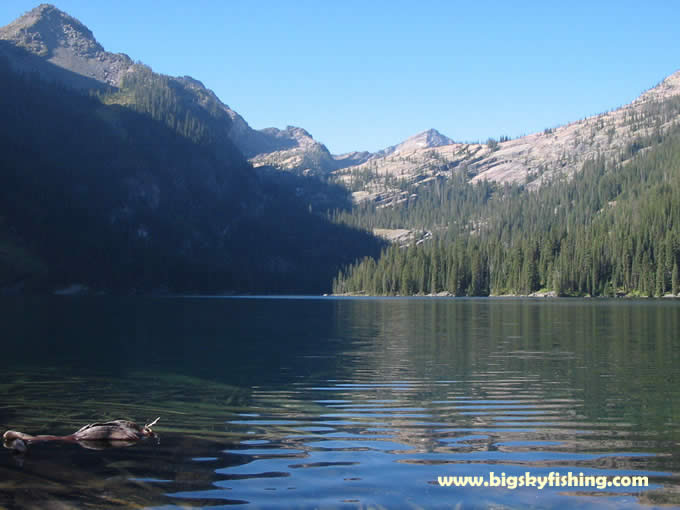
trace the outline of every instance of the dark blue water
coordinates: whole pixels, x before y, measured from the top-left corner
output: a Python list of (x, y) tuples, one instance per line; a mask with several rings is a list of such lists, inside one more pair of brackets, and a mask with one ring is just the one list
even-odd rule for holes
[[(584, 508), (680, 505), (680, 304), (673, 301), (482, 299), (208, 299), (89, 298), (10, 299), (2, 302), (3, 352), (0, 385), (0, 425), (30, 433), (69, 433), (89, 422), (122, 417), (144, 423), (160, 415), (160, 439), (120, 449), (89, 450), (74, 444), (34, 444), (23, 457), (0, 451), (0, 506), (44, 508), (47, 504), (112, 508), (192, 506), (216, 508), (248, 503), (255, 508), (412, 508), (489, 507)], [(488, 478), (490, 472), (507, 478), (550, 474), (606, 477), (642, 475), (649, 478), (647, 488), (537, 487), (441, 487), (437, 477), (475, 475)]]

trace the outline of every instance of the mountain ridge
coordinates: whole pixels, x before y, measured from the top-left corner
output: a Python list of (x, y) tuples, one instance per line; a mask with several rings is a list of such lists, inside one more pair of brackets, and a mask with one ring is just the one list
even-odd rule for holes
[(401, 196), (400, 190), (389, 181), (397, 180), (426, 182), (437, 177), (448, 177), (453, 169), (462, 169), (473, 182), (482, 180), (527, 183), (533, 190), (562, 176), (569, 176), (581, 168), (586, 161), (600, 157), (613, 161), (632, 156), (636, 150), (636, 140), (641, 137), (651, 136), (655, 130), (667, 131), (680, 121), (680, 70), (665, 78), (662, 82), (643, 93), (630, 103), (607, 112), (536, 133), (513, 139), (500, 141), (491, 139), (486, 143), (457, 143), (424, 149), (415, 149), (408, 154), (394, 153), (371, 159), (361, 164), (336, 171), (337, 179), (348, 184), (356, 181), (355, 176), (362, 173), (365, 184), (362, 189), (355, 189), (355, 201), (387, 202)]
[(365, 232), (331, 222), (324, 214), (328, 208), (346, 208), (349, 204), (346, 189), (319, 180), (252, 168), (228, 135), (241, 118), (198, 80), (188, 77), (171, 77), (155, 73), (148, 66), (133, 62), (118, 79), (106, 79), (97, 65), (111, 60), (91, 34), (74, 19), (51, 6), (41, 6), (0, 31), (0, 117), (0, 274), (0, 293), (34, 289), (42, 291), (75, 285), (97, 292), (323, 292), (329, 290), (331, 277), (340, 265), (380, 249), (380, 242)]
[[(669, 104), (680, 95), (680, 72), (676, 72), (628, 104), (614, 110), (511, 140), (491, 140), (487, 143), (457, 143), (433, 129), (416, 134), (397, 144), (374, 153), (356, 152), (334, 155), (307, 131), (297, 127), (253, 129), (242, 116), (227, 105), (200, 81), (190, 77), (167, 77), (185, 91), (190, 102), (217, 110), (222, 132), (236, 145), (254, 167), (270, 167), (302, 174), (332, 175), (341, 183), (357, 182), (353, 175), (364, 174), (366, 185), (354, 195), (358, 201), (394, 195), (397, 189), (385, 180), (426, 181), (438, 175), (446, 176), (452, 168), (464, 168), (471, 180), (491, 180), (501, 182), (526, 182), (535, 188), (561, 175), (570, 175), (588, 159), (596, 157), (618, 158), (637, 137), (649, 134), (654, 126), (665, 130), (676, 121), (679, 108)], [(31, 54), (34, 60), (13, 56), (12, 60), (16, 67), (30, 70), (37, 58), (79, 74), (104, 86), (119, 87), (124, 79), (138, 68), (127, 55), (107, 53), (84, 24), (49, 4), (42, 4), (0, 30), (0, 38)], [(93, 82), (83, 81), (85, 87)]]
[[(91, 30), (80, 21), (51, 4), (41, 4), (0, 29), (0, 39), (9, 45), (0, 48), (0, 53), (8, 57), (14, 69), (24, 72), (38, 72), (44, 79), (55, 80), (78, 89), (121, 88), (126, 77), (144, 67), (151, 71), (151, 67), (134, 62), (127, 54), (107, 52), (97, 40)], [(223, 129), (246, 157), (251, 158), (259, 154), (281, 150), (292, 141), (301, 137), (293, 137), (286, 141), (280, 135), (266, 131), (258, 131), (251, 128), (242, 116), (226, 104), (199, 80), (189, 76), (167, 77), (170, 81), (183, 89), (189, 100), (205, 107), (212, 106), (221, 111), (224, 123)], [(72, 72), (74, 76), (60, 72), (60, 68)]]
[[(53, 80), (78, 89), (90, 90), (95, 89), (120, 88), (126, 78), (143, 67), (152, 70), (150, 66), (134, 62), (127, 54), (107, 52), (85, 24), (51, 4), (41, 4), (0, 29), (0, 49), (0, 54), (8, 57), (14, 69), (23, 72), (38, 72), (44, 79)], [(253, 129), (241, 115), (226, 104), (200, 80), (189, 76), (167, 77), (170, 81), (184, 89), (190, 101), (205, 106), (209, 103), (216, 106), (223, 116), (224, 125), (221, 129), (255, 167), (269, 166), (298, 173), (326, 174), (345, 166), (362, 163), (370, 156), (366, 153), (354, 153), (350, 155), (333, 156), (323, 144), (317, 141), (303, 128), (289, 126), (285, 129), (267, 128), (259, 130)]]

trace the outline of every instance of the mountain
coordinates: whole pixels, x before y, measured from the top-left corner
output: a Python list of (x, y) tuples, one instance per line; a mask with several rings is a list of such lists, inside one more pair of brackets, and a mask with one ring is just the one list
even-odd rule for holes
[[(107, 52), (97, 41), (91, 31), (79, 21), (50, 4), (41, 4), (5, 27), (0, 28), (0, 54), (5, 56), (14, 70), (18, 72), (35, 72), (47, 81), (52, 81), (85, 91), (119, 92), (136, 86), (139, 91), (152, 81), (157, 85), (162, 82), (166, 94), (173, 96), (171, 100), (213, 129), (213, 136), (221, 139), (235, 153), (234, 140), (242, 141), (247, 139), (249, 129), (245, 121), (199, 81), (189, 77), (170, 77), (153, 73), (149, 67), (132, 61), (127, 55)], [(109, 104), (116, 102), (124, 106), (134, 106), (138, 98), (127, 91), (107, 98)]]
[[(448, 168), (463, 165), (473, 179), (487, 179), (502, 182), (530, 182), (534, 187), (559, 175), (572, 173), (586, 161), (600, 155), (615, 158), (635, 140), (657, 124), (668, 127), (675, 115), (675, 106), (669, 104), (669, 99), (678, 97), (680, 79), (676, 73), (632, 103), (616, 110), (513, 140), (490, 141), (482, 144), (459, 144), (433, 129), (414, 136), (399, 144), (374, 153), (361, 152), (335, 155), (302, 128), (290, 127), (282, 130), (274, 128), (258, 130), (251, 128), (244, 118), (224, 103), (199, 81), (189, 77), (166, 77), (173, 94), (199, 117), (212, 116), (211, 124), (227, 144), (231, 143), (257, 167), (267, 166), (300, 174), (325, 175), (335, 172), (338, 179), (357, 191), (356, 200), (381, 199), (398, 194), (398, 188), (385, 180), (427, 180), (437, 175), (445, 175)], [(121, 88), (125, 81), (145, 67), (135, 63), (126, 55), (106, 52), (82, 23), (49, 4), (42, 4), (0, 30), (0, 55), (7, 55), (16, 70), (38, 72), (46, 78), (84, 89)], [(354, 177), (359, 174), (375, 176), (361, 179), (366, 184), (359, 190)]]
[[(15, 70), (23, 72), (38, 72), (45, 80), (53, 80), (76, 88), (89, 90), (125, 89), (125, 81), (140, 72), (147, 74), (150, 68), (133, 62), (129, 56), (107, 52), (97, 41), (91, 31), (79, 21), (50, 4), (42, 4), (4, 27), (0, 28), (0, 54), (7, 57)], [(169, 77), (165, 77), (176, 96), (199, 116), (210, 115), (222, 125), (213, 124), (225, 137), (225, 143), (233, 143), (248, 158), (263, 154), (274, 153), (294, 149), (298, 152), (310, 152), (308, 159), (314, 159), (311, 153), (320, 153), (322, 159), (328, 151), (309, 136), (301, 136), (288, 129), (282, 132), (272, 129), (258, 131), (251, 128), (242, 116), (220, 101), (214, 92), (192, 77)], [(123, 95), (121, 103), (126, 103)]]
[(322, 174), (327, 173), (338, 168), (333, 157), (325, 146), (315, 140), (307, 131), (298, 127), (288, 126), (284, 131), (276, 128), (267, 128), (258, 132), (259, 140), (257, 147), (258, 154), (252, 155), (250, 160), (254, 167), (269, 166), (282, 170), (287, 170), (305, 174)]
[(414, 152), (420, 150), (444, 146), (456, 143), (451, 139), (442, 134), (435, 129), (431, 129), (415, 135), (396, 145), (380, 151), (374, 154), (373, 157), (383, 157), (394, 154), (405, 154)]
[(255, 167), (268, 166), (305, 175), (327, 175), (336, 170), (351, 166), (359, 165), (376, 156), (368, 151), (358, 151), (337, 155), (332, 155), (325, 146), (316, 140), (305, 130), (298, 127), (289, 126), (284, 130), (273, 128), (266, 128), (257, 132), (261, 135), (257, 148), (260, 152), (250, 157), (250, 161)]
[(288, 170), (307, 175), (310, 174), (325, 175), (334, 171), (350, 167), (356, 167), (374, 159), (384, 157), (391, 154), (406, 154), (417, 150), (453, 144), (453, 140), (432, 129), (413, 136), (397, 145), (372, 153), (366, 151), (358, 152), (353, 152), (337, 155), (331, 154), (325, 146), (316, 140), (304, 129), (290, 126), (284, 130), (273, 128), (264, 129), (259, 132), (272, 140), (278, 141), (280, 145), (276, 149), (274, 143), (267, 145), (263, 138), (257, 148), (260, 152), (249, 159), (254, 166), (269, 166), (282, 170)]
[(173, 77), (153, 73), (150, 67), (135, 62), (127, 55), (107, 52), (97, 41), (91, 31), (79, 21), (50, 4), (41, 4), (5, 27), (0, 28), (0, 54), (7, 58), (16, 72), (37, 72), (43, 79), (86, 90), (127, 91), (107, 97), (107, 103), (134, 107), (139, 98), (130, 94), (128, 89), (153, 81), (158, 85), (161, 81), (166, 94), (212, 128), (214, 136), (220, 137), (226, 145), (233, 145), (257, 167), (267, 166), (299, 172), (326, 173), (348, 164), (357, 164), (366, 160), (361, 155), (343, 156), (336, 160), (323, 144), (316, 141), (303, 129), (290, 126), (284, 130), (273, 128), (258, 130), (252, 129), (242, 116), (225, 104), (201, 82), (189, 76)]
[(335, 220), (391, 236), (416, 234), (424, 231), (430, 236), (411, 243), (405, 250), (397, 241), (377, 259), (367, 258), (342, 270), (335, 279), (334, 292), (386, 295), (440, 294), (461, 296), (499, 294), (549, 296), (680, 296), (680, 72), (676, 72), (629, 104), (615, 110), (543, 132), (515, 139), (488, 140), (486, 144), (453, 144), (386, 155), (336, 172), (338, 179), (354, 190), (355, 208), (336, 215)]
[(51, 289), (76, 283), (97, 290), (123, 292), (160, 290), (190, 292), (321, 292), (329, 290), (331, 277), (340, 265), (380, 249), (380, 242), (362, 231), (330, 223), (324, 211), (349, 206), (346, 190), (311, 177), (305, 178), (264, 168), (254, 170), (230, 137), (236, 128), (249, 135), (243, 120), (197, 79), (160, 75), (126, 57), (106, 53), (83, 24), (52, 6), (42, 5), (0, 30), (0, 247), (0, 290), (24, 288)]
[[(127, 55), (108, 53), (96, 40), (90, 30), (79, 21), (49, 4), (42, 4), (4, 27), (0, 28), (0, 40), (11, 43), (0, 48), (5, 55), (9, 57), (17, 70), (39, 72), (46, 79), (66, 80), (70, 86), (85, 88), (99, 87), (103, 85), (118, 86), (126, 73), (132, 70), (133, 62)], [(63, 68), (73, 73), (62, 73)]]
[(289, 126), (286, 130), (280, 130), (273, 128), (269, 128), (259, 131), (264, 135), (281, 143), (280, 148), (274, 149), (262, 142), (258, 147), (262, 152), (254, 156), (250, 160), (255, 167), (267, 165), (283, 170), (297, 171), (299, 173), (324, 175), (336, 170), (360, 165), (370, 160), (383, 157), (392, 154), (405, 154), (421, 149), (438, 147), (455, 143), (454, 141), (433, 129), (420, 133), (409, 138), (399, 144), (374, 153), (366, 152), (352, 152), (339, 155), (332, 155), (325, 146), (316, 140), (305, 130)]
[[(530, 187), (537, 188), (563, 175), (570, 175), (581, 168), (585, 162), (602, 157), (612, 160), (626, 159), (633, 155), (639, 139), (649, 136), (656, 131), (664, 132), (680, 121), (680, 72), (676, 72), (629, 104), (614, 110), (542, 132), (510, 140), (490, 140), (485, 144), (451, 143), (418, 148), (418, 134), (415, 143), (405, 142), (369, 159), (365, 162), (336, 171), (337, 179), (352, 187), (357, 201), (369, 200), (385, 202), (404, 195), (395, 181), (414, 182), (428, 182), (438, 176), (448, 177), (454, 169), (463, 169), (472, 181), (487, 181), (528, 183)], [(362, 175), (361, 186), (356, 185), (358, 175)]]
[(77, 282), (102, 290), (162, 289), (200, 291), (320, 292), (338, 268), (365, 255), (377, 255), (382, 244), (365, 232), (370, 229), (401, 229), (415, 241), (406, 251), (391, 247), (378, 260), (369, 257), (338, 275), (336, 289), (380, 293), (450, 292), (455, 294), (528, 293), (543, 288), (562, 294), (611, 294), (620, 292), (659, 295), (677, 287), (680, 256), (677, 160), (680, 153), (680, 73), (673, 74), (629, 104), (606, 113), (516, 139), (490, 139), (485, 143), (456, 143), (432, 129), (377, 153), (358, 152), (335, 156), (301, 127), (255, 129), (196, 78), (164, 76), (124, 55), (107, 53), (84, 25), (50, 5), (42, 5), (0, 30), (0, 289), (36, 281), (45, 288)]
[[(43, 78), (86, 90), (120, 89), (125, 87), (125, 81), (140, 72), (148, 74), (150, 68), (136, 63), (127, 55), (107, 52), (95, 38), (92, 32), (79, 21), (50, 4), (42, 4), (4, 27), (0, 28), (0, 55), (7, 56), (16, 71), (39, 73)], [(165, 77), (179, 100), (192, 107), (196, 115), (205, 117), (208, 112), (221, 124), (213, 123), (217, 130), (246, 156), (255, 167), (267, 166), (300, 174), (325, 175), (337, 169), (361, 164), (375, 155), (364, 152), (335, 156), (321, 143), (317, 141), (304, 129), (290, 126), (283, 130), (275, 128), (253, 129), (241, 115), (225, 104), (201, 82), (191, 77), (169, 77)], [(431, 130), (383, 152), (393, 152), (404, 145), (418, 147), (418, 138), (424, 135), (425, 143), (440, 145), (445, 137)], [(126, 104), (123, 96), (121, 103)]]
[(402, 186), (406, 199), (390, 202), (388, 207), (369, 202), (358, 204), (351, 212), (340, 215), (338, 220), (368, 228), (390, 228), (386, 233), (407, 235), (420, 229), (431, 233), (430, 239), (411, 243), (405, 250), (396, 242), (377, 259), (365, 259), (339, 272), (334, 286), (335, 292), (386, 295), (439, 294), (460, 296), (497, 294), (551, 296), (587, 296), (680, 297), (680, 123), (667, 128), (661, 125), (650, 134), (635, 141), (634, 151), (615, 161), (603, 155), (586, 163), (567, 178), (557, 179), (537, 189), (516, 183), (501, 183), (485, 180), (470, 182), (468, 173), (458, 170), (448, 176)]

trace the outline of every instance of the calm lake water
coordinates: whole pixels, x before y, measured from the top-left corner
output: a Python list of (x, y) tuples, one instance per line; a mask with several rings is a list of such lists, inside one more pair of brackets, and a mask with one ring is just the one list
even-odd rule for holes
[[(254, 508), (516, 508), (606, 508), (680, 505), (680, 305), (677, 301), (484, 299), (186, 298), (53, 298), (7, 298), (1, 301), (0, 427), (32, 433), (70, 433), (87, 423), (122, 417), (145, 423), (160, 415), (159, 440), (149, 440), (127, 448), (92, 450), (65, 443), (33, 444), (22, 457), (0, 449), (0, 508), (93, 507), (224, 507), (248, 503)], [(508, 477), (530, 475), (648, 476), (649, 488), (459, 488), (439, 486), (438, 476), (489, 475)]]

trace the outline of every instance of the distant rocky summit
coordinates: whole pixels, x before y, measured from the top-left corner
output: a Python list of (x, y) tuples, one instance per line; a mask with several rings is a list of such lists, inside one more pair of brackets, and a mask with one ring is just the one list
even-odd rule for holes
[(454, 144), (455, 141), (442, 134), (434, 128), (429, 130), (419, 133), (396, 145), (375, 153), (372, 157), (384, 157), (393, 154), (409, 153), (418, 150), (444, 146)]
[[(305, 174), (326, 174), (343, 166), (335, 158), (324, 145), (317, 141), (304, 129), (292, 126), (288, 126), (285, 130), (274, 128), (266, 128), (258, 132), (260, 143), (255, 150), (255, 154), (249, 154), (251, 163), (256, 167), (269, 166), (282, 170), (287, 170)], [(355, 164), (353, 159), (346, 164)]]
[[(61, 78), (57, 72), (58, 68), (66, 69), (91, 80), (70, 81), (69, 85), (80, 87), (93, 87), (93, 81), (117, 87), (125, 74), (131, 70), (133, 62), (127, 55), (109, 53), (98, 43), (89, 29), (79, 21), (49, 4), (42, 4), (4, 27), (0, 28), (0, 40), (10, 43), (17, 48), (25, 50), (26, 54), (13, 53), (12, 61), (15, 66), (23, 70), (39, 72), (49, 78)], [(39, 57), (45, 60), (38, 60), (30, 56)], [(10, 50), (4, 46), (5, 54)]]

